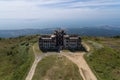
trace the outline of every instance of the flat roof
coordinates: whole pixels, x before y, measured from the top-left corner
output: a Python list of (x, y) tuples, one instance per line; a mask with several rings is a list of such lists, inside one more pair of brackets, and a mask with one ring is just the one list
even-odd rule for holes
[(51, 38), (43, 38), (41, 39), (48, 40), (53, 39)]
[(64, 37), (69, 37), (69, 35), (64, 35)]
[(78, 37), (70, 37), (70, 39), (78, 39)]

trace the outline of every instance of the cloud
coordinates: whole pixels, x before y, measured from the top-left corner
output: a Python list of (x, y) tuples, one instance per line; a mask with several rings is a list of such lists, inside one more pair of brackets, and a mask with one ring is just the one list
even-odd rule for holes
[(96, 1), (97, 0), (93, 1), (81, 2), (72, 3), (68, 6), (72, 8), (73, 6), (74, 8), (77, 7), (77, 8), (80, 7), (80, 8), (83, 7), (91, 7), (89, 8), (94, 7), (101, 7), (105, 6), (103, 7), (114, 5), (120, 5), (120, 1), (110, 1), (106, 0)]
[(85, 25), (94, 24), (98, 25), (99, 22), (102, 25), (108, 23), (108, 25), (111, 24), (119, 24), (120, 26), (120, 0), (0, 0), (0, 26), (4, 28), (5, 26), (9, 27), (10, 25), (13, 26), (19, 27), (24, 26), (23, 28), (29, 26), (27, 27), (32, 26), (45, 25), (49, 26), (49, 24), (51, 24), (62, 25), (67, 24), (71, 26), (73, 24), (75, 25), (73, 26), (82, 25), (83, 23), (83, 27)]
[(40, 7), (53, 8), (91, 8), (104, 7), (102, 6), (106, 7), (109, 6), (120, 5), (120, 1), (118, 0), (0, 0), (0, 4), (2, 2), (14, 2), (12, 3), (17, 2), (23, 2), (27, 4), (32, 4)]
[[(111, 15), (116, 15), (116, 16), (113, 17), (119, 17), (115, 14), (120, 14), (120, 10), (115, 7), (112, 10), (111, 6), (109, 9), (109, 6), (118, 5), (119, 5), (120, 3), (120, 1), (118, 0), (0, 0), (0, 18), (4, 19), (4, 18), (8, 19), (6, 18), (24, 19), (39, 19), (43, 20), (62, 19), (86, 19), (101, 18), (103, 16), (107, 17), (105, 18), (112, 17), (114, 16)], [(118, 7), (120, 6), (116, 6)]]
[(120, 1), (118, 0), (80, 0), (82, 1), (78, 0), (39, 0), (35, 2), (37, 2), (37, 6), (38, 5), (41, 7), (46, 7), (59, 8), (57, 7), (62, 8), (81, 8), (85, 7), (83, 8), (87, 7), (88, 9), (88, 7), (92, 8), (95, 7), (95, 8), (99, 7), (103, 7), (104, 6), (105, 7), (115, 5), (120, 5)]

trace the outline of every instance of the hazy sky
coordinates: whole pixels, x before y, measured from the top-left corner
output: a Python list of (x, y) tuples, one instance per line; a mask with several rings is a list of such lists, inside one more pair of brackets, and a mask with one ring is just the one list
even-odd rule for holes
[(12, 29), (31, 28), (35, 28), (54, 27), (76, 27), (93, 26), (109, 25), (114, 26), (120, 26), (120, 0), (0, 0), (0, 29)]

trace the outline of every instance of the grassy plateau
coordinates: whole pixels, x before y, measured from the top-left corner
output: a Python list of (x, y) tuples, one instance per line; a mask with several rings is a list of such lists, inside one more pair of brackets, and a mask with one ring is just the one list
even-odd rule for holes
[[(41, 54), (43, 53), (39, 50), (38, 41), (38, 36), (36, 35), (32, 36), (25, 36), (14, 38), (4, 39), (6, 38), (0, 38), (0, 80), (25, 80), (26, 75), (27, 75), (34, 60), (33, 47), (32, 49), (33, 45), (36, 52), (36, 53)], [(101, 37), (82, 37), (83, 41), (90, 46), (91, 50), (90, 52), (89, 52), (84, 56), (88, 64), (96, 76), (97, 76), (98, 80), (120, 80), (120, 37), (109, 38)], [(58, 54), (59, 55), (50, 55), (44, 58), (39, 62), (35, 71), (35, 73), (32, 80), (82, 80), (77, 65), (72, 62), (65, 57)], [(70, 52), (67, 50), (63, 50), (63, 52)]]
[(77, 66), (78, 65), (76, 65), (66, 58), (67, 57), (56, 55), (50, 55), (52, 56), (48, 56), (43, 59), (41, 59), (43, 60), (39, 62), (33, 78), (32, 80), (82, 80), (81, 76), (80, 75), (79, 70)]

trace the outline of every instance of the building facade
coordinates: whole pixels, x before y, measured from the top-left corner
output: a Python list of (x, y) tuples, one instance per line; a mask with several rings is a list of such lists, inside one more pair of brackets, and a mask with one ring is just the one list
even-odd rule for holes
[(77, 35), (67, 35), (64, 30), (56, 30), (55, 29), (54, 34), (50, 35), (41, 35), (41, 37), (39, 39), (39, 45), (40, 49), (51, 50), (58, 50), (61, 49), (59, 50), (64, 49), (80, 49), (81, 47), (81, 37)]

